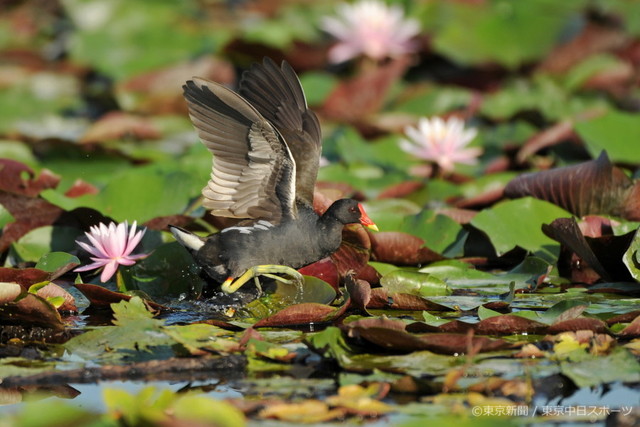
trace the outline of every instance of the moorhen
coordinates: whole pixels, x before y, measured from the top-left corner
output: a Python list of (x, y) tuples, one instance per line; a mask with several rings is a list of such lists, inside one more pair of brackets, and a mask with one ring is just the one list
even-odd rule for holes
[(343, 227), (347, 224), (356, 223), (378, 230), (357, 200), (342, 199), (333, 203), (321, 217), (313, 210), (313, 195), (321, 151), (321, 129), (316, 115), (309, 109), (298, 77), (288, 63), (283, 61), (280, 67), (267, 57), (262, 64), (255, 64), (242, 75), (237, 93), (217, 83), (198, 78), (186, 82), (183, 88), (191, 119), (200, 138), (213, 155), (211, 179), (202, 191), (204, 198), (203, 204), (213, 215), (244, 219), (240, 223), (204, 238), (175, 226), (169, 226), (173, 236), (191, 253), (195, 260), (212, 279), (222, 284), (221, 289), (230, 294), (251, 279), (263, 275), (279, 279), (274, 273), (300, 276), (294, 269), (313, 263), (335, 252), (341, 244)]

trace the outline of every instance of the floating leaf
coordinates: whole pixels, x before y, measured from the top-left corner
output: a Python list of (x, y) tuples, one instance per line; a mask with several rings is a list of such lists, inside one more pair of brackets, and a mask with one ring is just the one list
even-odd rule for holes
[(44, 226), (49, 226), (62, 217), (63, 213), (62, 209), (42, 199), (17, 195), (13, 195), (0, 190), (0, 204), (14, 217), (15, 221), (4, 226), (0, 238), (0, 252), (4, 252), (12, 243), (32, 230)]
[[(389, 412), (394, 411), (394, 407), (378, 400), (386, 394), (380, 390), (382, 388), (381, 384), (374, 383), (365, 388), (359, 385), (350, 385), (339, 387), (337, 395), (327, 397), (326, 401), (329, 405), (346, 409), (350, 413), (362, 416), (379, 416)], [(387, 392), (390, 385), (385, 383)]]
[(29, 167), (19, 162), (9, 159), (0, 159), (0, 190), (13, 194), (34, 197), (46, 189), (55, 188), (58, 184), (60, 179), (50, 171), (45, 169), (35, 178), (35, 172)]
[(65, 328), (59, 313), (53, 305), (49, 303), (46, 299), (31, 293), (28, 293), (22, 298), (0, 305), (0, 319), (6, 324), (10, 324), (26, 326), (37, 326), (60, 331)]
[(274, 294), (280, 297), (299, 303), (310, 303), (329, 304), (335, 300), (337, 295), (336, 289), (322, 279), (312, 276), (303, 276), (304, 282), (301, 289), (294, 285), (288, 283), (276, 282), (276, 289)]
[(322, 304), (314, 303), (303, 303), (294, 305), (285, 308), (272, 315), (257, 322), (253, 327), (276, 327), (298, 325), (306, 325), (312, 323), (322, 323), (330, 321), (340, 316), (346, 310), (348, 303), (338, 308)]
[(620, 336), (629, 337), (636, 337), (640, 336), (640, 315), (637, 315), (633, 321), (631, 322), (622, 330), (619, 333)]
[(581, 315), (588, 306), (589, 305), (582, 300), (578, 299), (566, 299), (558, 302), (544, 312), (540, 314), (540, 320), (545, 323), (550, 324), (555, 322), (573, 319)]
[(0, 267), (0, 282), (14, 282), (20, 284), (26, 291), (32, 284), (43, 282), (49, 280), (49, 274), (45, 271), (36, 268), (16, 269)]
[(75, 239), (81, 234), (81, 230), (74, 227), (58, 226), (45, 226), (34, 229), (23, 236), (12, 245), (12, 255), (19, 260), (35, 262), (52, 252), (71, 252), (76, 250), (76, 246)]
[(75, 256), (65, 252), (57, 252), (49, 252), (42, 256), (38, 261), (35, 267), (44, 271), (50, 272), (54, 272), (62, 268), (68, 268), (69, 264), (74, 264), (70, 267), (72, 268), (80, 264), (80, 260)]
[(163, 329), (164, 321), (153, 318), (152, 314), (148, 311), (143, 301), (138, 297), (134, 297), (127, 301), (122, 301), (111, 305), (114, 315), (114, 326), (105, 326), (93, 329), (68, 341), (64, 346), (68, 351), (86, 359), (107, 358), (112, 358), (116, 359), (127, 356), (128, 352), (149, 352), (155, 346), (171, 345), (176, 343)]
[(369, 115), (379, 110), (385, 98), (386, 93), (394, 82), (402, 76), (409, 65), (408, 58), (401, 58), (375, 68), (365, 69), (362, 73), (351, 80), (341, 82), (328, 96), (322, 109), (323, 113), (332, 118), (339, 118), (343, 121), (350, 122), (357, 122), (364, 119)]
[(555, 261), (559, 250), (558, 244), (543, 234), (541, 230), (542, 224), (551, 222), (557, 218), (567, 216), (567, 212), (552, 204), (532, 198), (528, 197), (521, 199), (503, 202), (482, 211), (470, 223), (487, 234), (499, 256), (518, 246), (535, 254), (548, 261)]
[(605, 114), (595, 118), (588, 120), (577, 122), (575, 126), (577, 132), (584, 140), (587, 148), (593, 157), (606, 150), (609, 156), (613, 161), (627, 163), (640, 163), (640, 155), (637, 149), (635, 149), (637, 143), (640, 139), (640, 125), (635, 114), (611, 110)]
[(554, 334), (564, 332), (572, 332), (586, 330), (592, 331), (595, 333), (605, 333), (608, 331), (605, 323), (601, 319), (582, 317), (558, 321), (548, 327), (547, 333)]
[(475, 325), (476, 332), (483, 335), (500, 335), (521, 334), (525, 333), (534, 334), (538, 334), (544, 331), (548, 327), (545, 324), (516, 315), (506, 314), (483, 319), (479, 323)]
[[(69, 38), (69, 55), (77, 62), (87, 64), (116, 79), (120, 79), (167, 64), (190, 58), (190, 51), (183, 48), (190, 45), (197, 50), (205, 50), (216, 45), (216, 38), (226, 38), (218, 31), (198, 31), (191, 25), (185, 25), (184, 21), (192, 10), (189, 6), (177, 1), (161, 2), (144, 8), (139, 4), (122, 1), (115, 1), (102, 9), (101, 18), (89, 22), (86, 17), (91, 12), (83, 2), (76, 0), (64, 0), (65, 10), (75, 27)], [(154, 49), (139, 49), (136, 44), (143, 39), (147, 45), (163, 46), (163, 53), (158, 52)], [(121, 24), (116, 28), (108, 24), (118, 20)], [(171, 33), (165, 30), (172, 27)]]
[(66, 290), (54, 283), (50, 282), (44, 282), (45, 286), (38, 289), (35, 293), (39, 296), (46, 299), (56, 307), (59, 311), (75, 312), (79, 311), (75, 302), (75, 298)]
[(204, 356), (213, 352), (218, 353), (227, 353), (239, 350), (239, 344), (233, 340), (222, 336), (228, 334), (227, 331), (218, 327), (206, 324), (192, 324), (181, 326), (169, 326), (164, 328), (164, 332), (188, 350), (191, 355), (196, 356)]
[(401, 232), (378, 232), (371, 236), (372, 246), (372, 255), (376, 261), (400, 265), (412, 265), (425, 264), (444, 259), (444, 257), (436, 252), (424, 246), (424, 241), (420, 238), (410, 234)]
[(381, 285), (390, 293), (404, 293), (422, 296), (432, 296), (449, 295), (453, 292), (444, 281), (436, 277), (426, 273), (421, 273), (401, 270), (397, 269), (388, 273), (381, 278)]
[[(334, 262), (329, 258), (324, 259), (316, 262), (299, 269), (298, 271), (305, 276), (313, 276), (327, 283), (337, 291), (339, 279), (337, 268)], [(329, 301), (314, 301), (317, 302), (331, 302)]]
[(259, 417), (264, 418), (272, 418), (293, 423), (318, 423), (333, 420), (344, 417), (346, 411), (340, 408), (330, 409), (326, 403), (318, 400), (306, 400), (300, 403), (284, 403), (272, 404), (259, 412)]
[(366, 307), (371, 309), (380, 308), (389, 308), (401, 310), (411, 310), (420, 311), (424, 310), (433, 311), (450, 311), (451, 309), (447, 307), (428, 300), (417, 295), (402, 293), (393, 293), (383, 288), (375, 288), (371, 290), (371, 298)]
[[(167, 169), (155, 166), (132, 168), (122, 171), (111, 178), (105, 187), (98, 195), (86, 195), (74, 198), (68, 198), (52, 190), (44, 192), (41, 196), (49, 201), (67, 210), (71, 210), (77, 207), (90, 207), (106, 214), (118, 222), (135, 220), (141, 223), (156, 217), (180, 213), (185, 209), (192, 197), (198, 193), (200, 184), (193, 176), (174, 167)], [(162, 197), (157, 196), (162, 193)]]
[(566, 20), (573, 10), (571, 5), (557, 3), (552, 0), (542, 0), (529, 5), (518, 3), (505, 3), (496, 1), (485, 4), (449, 2), (440, 3), (442, 15), (456, 25), (445, 24), (435, 33), (434, 44), (436, 50), (462, 64), (483, 64), (489, 62), (496, 62), (508, 68), (516, 68), (524, 63), (541, 57), (557, 41)]
[(464, 243), (466, 235), (461, 225), (449, 217), (432, 210), (425, 210), (418, 215), (406, 218), (402, 226), (401, 230), (423, 239), (426, 246), (432, 250), (447, 256), (457, 256), (461, 254), (460, 249), (455, 245), (460, 242)]
[(346, 341), (344, 336), (339, 328), (331, 326), (322, 331), (306, 337), (306, 341), (308, 346), (325, 358), (330, 358), (339, 362), (345, 361), (354, 352)]
[[(589, 387), (601, 384), (617, 381), (633, 382), (640, 381), (640, 366), (633, 355), (627, 350), (623, 348), (619, 348), (607, 356), (592, 356), (584, 358), (576, 362), (562, 362), (560, 363), (562, 373), (567, 376), (579, 387)], [(606, 366), (606, 370), (602, 368)]]

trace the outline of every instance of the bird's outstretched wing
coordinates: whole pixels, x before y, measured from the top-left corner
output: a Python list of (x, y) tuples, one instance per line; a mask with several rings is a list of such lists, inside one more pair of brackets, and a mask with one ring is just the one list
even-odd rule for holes
[(314, 112), (309, 109), (299, 80), (295, 72), (287, 62), (283, 61), (279, 68), (272, 59), (265, 58), (262, 64), (255, 64), (243, 74), (239, 84), (238, 93), (256, 108), (261, 115), (274, 125), (284, 138), (293, 156), (296, 166), (296, 195), (297, 199), (309, 205), (313, 205), (313, 193), (318, 171), (322, 141), (320, 124)]
[(211, 178), (202, 192), (204, 199), (203, 205), (215, 215), (235, 218), (264, 219), (276, 224), (285, 216), (296, 216), (295, 203), (295, 181), (296, 167), (294, 159), (281, 134), (263, 115), (240, 95), (221, 85), (201, 78), (195, 78), (186, 83), (183, 87), (191, 119), (201, 140), (214, 156)]

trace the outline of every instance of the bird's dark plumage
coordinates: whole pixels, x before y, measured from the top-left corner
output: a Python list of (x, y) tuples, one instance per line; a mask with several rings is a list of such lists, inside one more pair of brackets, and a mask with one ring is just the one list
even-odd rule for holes
[(313, 211), (313, 194), (321, 152), (321, 131), (317, 117), (308, 107), (299, 81), (293, 69), (285, 62), (279, 67), (269, 58), (261, 64), (255, 64), (242, 75), (237, 93), (219, 84), (198, 78), (188, 81), (183, 87), (191, 119), (201, 140), (214, 156), (211, 178), (203, 190), (204, 206), (217, 216), (245, 219), (237, 226), (227, 228), (204, 239), (178, 227), (169, 227), (177, 240), (188, 249), (210, 277), (219, 282), (237, 277), (254, 266), (275, 264), (298, 268), (327, 256), (339, 248), (344, 224), (357, 223), (376, 227), (355, 200), (343, 199), (336, 202), (320, 217)]

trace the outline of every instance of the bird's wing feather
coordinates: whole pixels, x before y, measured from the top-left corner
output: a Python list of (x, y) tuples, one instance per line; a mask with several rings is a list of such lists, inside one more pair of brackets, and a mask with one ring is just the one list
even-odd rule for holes
[(296, 197), (309, 205), (313, 205), (313, 192), (318, 170), (322, 141), (320, 124), (315, 113), (308, 108), (304, 93), (297, 75), (288, 63), (283, 61), (279, 68), (270, 58), (265, 58), (262, 64), (255, 64), (243, 74), (239, 86), (238, 93), (254, 106), (260, 114), (276, 127), (283, 136), (293, 156), (296, 166)]
[(203, 205), (215, 215), (234, 218), (265, 219), (276, 224), (285, 216), (295, 216), (295, 162), (281, 134), (245, 99), (222, 85), (196, 77), (183, 86), (191, 120), (202, 142), (213, 153), (213, 165), (210, 180), (202, 192), (204, 199)]

